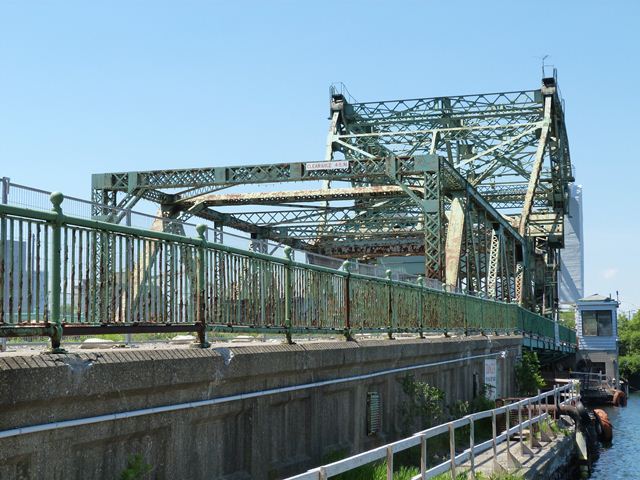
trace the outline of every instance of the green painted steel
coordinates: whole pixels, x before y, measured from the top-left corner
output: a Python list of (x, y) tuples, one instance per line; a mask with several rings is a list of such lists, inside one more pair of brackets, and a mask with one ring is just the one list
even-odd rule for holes
[[(205, 331), (256, 332), (284, 333), (290, 342), (293, 333), (340, 333), (351, 339), (355, 333), (397, 333), (524, 334), (531, 344), (543, 344), (558, 349), (574, 349), (576, 333), (560, 325), (557, 343), (554, 322), (517, 305), (424, 287), (422, 278), (416, 284), (377, 278), (349, 272), (349, 261), (339, 270), (292, 261), (289, 249), (284, 259), (209, 242), (204, 237), (204, 228), (198, 227), (198, 237), (194, 238), (67, 216), (62, 211), (62, 194), (54, 194), (51, 199), (54, 207), (50, 213), (0, 204), (1, 235), (0, 278), (0, 336), (51, 336), (53, 349), (59, 349), (62, 333), (83, 327), (87, 331), (160, 331), (170, 327), (172, 331), (196, 331), (200, 346), (207, 347)], [(97, 247), (109, 245), (113, 262), (109, 268)]]
[[(553, 316), (557, 311), (557, 264), (564, 241), (564, 219), (568, 204), (568, 184), (574, 180), (562, 100), (555, 70), (536, 89), (383, 101), (358, 102), (341, 89), (330, 89), (329, 124), (325, 154), (320, 162), (295, 162), (179, 169), (101, 173), (92, 176), (93, 216), (117, 223), (127, 219), (128, 210), (142, 200), (157, 204), (166, 219), (184, 221), (194, 216), (215, 223), (217, 227), (245, 231), (258, 240), (271, 240), (284, 245), (337, 258), (369, 260), (390, 255), (424, 256), (424, 275), (461, 291), (483, 292), (486, 296), (509, 302), (517, 300), (523, 307)], [(284, 184), (294, 182), (305, 184), (300, 191), (282, 187), (279, 191), (221, 193), (222, 189), (244, 185)], [(110, 266), (113, 260), (110, 247), (98, 245)], [(465, 305), (483, 315), (481, 304)], [(164, 227), (175, 232), (179, 225), (170, 221)], [(467, 329), (483, 330), (469, 321)]]

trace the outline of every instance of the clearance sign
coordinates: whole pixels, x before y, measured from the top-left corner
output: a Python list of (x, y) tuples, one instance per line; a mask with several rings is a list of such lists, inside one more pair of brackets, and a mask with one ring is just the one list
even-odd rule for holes
[(328, 161), (326, 162), (311, 162), (305, 164), (305, 171), (330, 170), (344, 170), (349, 169), (349, 161)]

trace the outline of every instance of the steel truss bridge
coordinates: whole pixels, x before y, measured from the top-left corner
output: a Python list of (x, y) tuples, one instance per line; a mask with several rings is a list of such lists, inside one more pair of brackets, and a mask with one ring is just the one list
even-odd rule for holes
[[(218, 230), (226, 227), (250, 233), (259, 252), (263, 239), (338, 258), (372, 262), (383, 256), (424, 256), (424, 276), (444, 283), (448, 289), (519, 304), (552, 319), (557, 311), (557, 282), (560, 251), (564, 245), (564, 219), (568, 206), (568, 185), (573, 179), (563, 108), (555, 75), (544, 79), (539, 90), (358, 103), (343, 88), (332, 88), (330, 96), (330, 126), (323, 161), (95, 174), (92, 181), (95, 218), (116, 224), (123, 220), (120, 208), (130, 208), (143, 199), (157, 204), (166, 220), (155, 227), (166, 232), (181, 233), (180, 222), (194, 216), (212, 222)], [(307, 189), (229, 193), (232, 187), (290, 183), (306, 181)], [(111, 259), (111, 245), (97, 245)]]
[[(206, 346), (206, 331), (263, 332), (284, 334), (338, 332), (351, 339), (355, 333), (446, 333), (523, 334), (525, 345), (547, 352), (575, 351), (575, 332), (556, 323), (558, 255), (563, 245), (563, 223), (568, 203), (568, 183), (573, 180), (562, 104), (554, 74), (537, 90), (393, 101), (357, 103), (343, 90), (331, 88), (330, 123), (325, 156), (321, 161), (206, 168), (94, 174), (92, 179), (93, 195), (92, 220), (63, 214), (61, 193), (52, 195), (52, 212), (0, 204), (0, 336), (50, 336), (54, 350), (59, 350), (63, 334), (197, 331), (200, 345)], [(414, 283), (363, 275), (350, 270), (350, 259), (374, 262), (382, 256), (424, 256), (424, 274)], [(265, 254), (266, 241), (346, 260), (340, 270)], [(125, 226), (128, 211), (141, 200), (158, 204), (161, 215), (149, 230)], [(251, 234), (253, 248), (246, 251), (221, 244), (219, 235), (226, 227)], [(185, 236), (184, 221), (194, 216), (213, 223), (212, 237), (203, 223), (196, 239)], [(289, 184), (305, 182), (307, 189), (266, 189), (266, 184)], [(264, 191), (246, 193), (236, 188), (261, 184)], [(434, 278), (444, 289), (431, 289)]]

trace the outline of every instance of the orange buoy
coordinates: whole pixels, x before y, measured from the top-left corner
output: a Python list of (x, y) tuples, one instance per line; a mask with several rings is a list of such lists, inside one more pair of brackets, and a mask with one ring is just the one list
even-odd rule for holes
[(604, 410), (598, 409), (594, 409), (593, 412), (601, 426), (601, 436), (600, 440), (604, 442), (611, 442), (613, 435), (613, 427), (608, 418), (607, 414)]
[(615, 392), (613, 396), (613, 400), (612, 402), (614, 406), (617, 406), (626, 407), (627, 403), (627, 399), (625, 394), (623, 391), (619, 390), (615, 390)]

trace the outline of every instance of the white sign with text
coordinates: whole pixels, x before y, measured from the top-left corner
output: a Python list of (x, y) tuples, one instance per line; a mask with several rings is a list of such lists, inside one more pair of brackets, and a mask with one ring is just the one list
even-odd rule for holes
[(497, 359), (485, 359), (484, 368), (484, 377), (485, 395), (490, 399), (495, 400), (497, 396)]
[(344, 170), (349, 168), (349, 161), (328, 161), (326, 162), (310, 162), (305, 164), (305, 168), (307, 171), (328, 170)]

